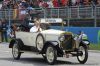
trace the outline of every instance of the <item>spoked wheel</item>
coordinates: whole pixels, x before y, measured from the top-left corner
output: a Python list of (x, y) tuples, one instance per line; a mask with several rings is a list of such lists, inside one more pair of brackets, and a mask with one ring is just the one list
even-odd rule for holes
[(19, 60), (21, 55), (21, 53), (18, 45), (17, 42), (13, 45), (12, 52), (13, 57), (15, 60)]
[(44, 42), (44, 38), (42, 34), (38, 34), (36, 40), (36, 45), (38, 50), (41, 51), (43, 48)]
[(86, 63), (86, 62), (88, 58), (88, 50), (86, 45), (80, 45), (79, 50), (80, 52), (81, 50), (82, 55), (78, 55), (77, 57), (78, 61), (82, 64)]
[(55, 62), (57, 58), (57, 50), (51, 45), (49, 45), (46, 50), (46, 61), (51, 65), (53, 65)]

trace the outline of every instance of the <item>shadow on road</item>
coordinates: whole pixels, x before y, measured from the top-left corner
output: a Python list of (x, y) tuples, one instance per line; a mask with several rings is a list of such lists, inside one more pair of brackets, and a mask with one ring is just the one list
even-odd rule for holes
[[(45, 60), (42, 58), (22, 58), (19, 60), (15, 60), (12, 58), (0, 58), (0, 60), (8, 61), (12, 62), (16, 63), (14, 62), (19, 63), (28, 64), (32, 64), (36, 66), (41, 66), (48, 65), (46, 61), (47, 60)], [(75, 63), (68, 61), (56, 60), (58, 61), (54, 64), (57, 65), (66, 65), (64, 64), (69, 65), (98, 65), (96, 64), (83, 64)]]

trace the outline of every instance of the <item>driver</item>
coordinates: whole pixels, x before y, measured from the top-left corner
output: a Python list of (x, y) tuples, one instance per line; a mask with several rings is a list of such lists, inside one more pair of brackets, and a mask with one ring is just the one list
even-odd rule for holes
[(79, 37), (80, 42), (82, 39), (82, 37), (85, 37), (83, 39), (87, 39), (87, 35), (82, 31), (78, 31), (80, 32)]
[(43, 30), (40, 28), (40, 20), (38, 18), (34, 18), (34, 25), (30, 30), (30, 32), (38, 32)]
[(87, 37), (87, 36), (83, 31), (79, 31), (79, 35), (74, 38), (74, 39), (76, 43), (76, 47), (78, 48), (79, 47), (79, 43), (83, 40), (82, 39), (83, 36)]

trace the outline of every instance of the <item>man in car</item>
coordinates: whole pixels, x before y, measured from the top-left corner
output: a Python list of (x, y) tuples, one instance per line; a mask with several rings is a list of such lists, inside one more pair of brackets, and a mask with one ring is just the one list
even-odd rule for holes
[(79, 38), (80, 42), (82, 39), (87, 39), (87, 35), (82, 31), (80, 31)]
[(83, 40), (81, 39), (87, 39), (87, 35), (82, 31), (79, 31), (79, 33), (74, 39), (76, 43), (76, 47), (79, 47), (79, 43)]
[(30, 32), (38, 32), (43, 30), (40, 28), (40, 20), (38, 18), (34, 18), (34, 25), (30, 30)]

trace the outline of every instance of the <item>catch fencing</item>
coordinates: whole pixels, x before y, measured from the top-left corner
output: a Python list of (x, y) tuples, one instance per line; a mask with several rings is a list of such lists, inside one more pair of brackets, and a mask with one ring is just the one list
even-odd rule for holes
[[(70, 20), (75, 19), (93, 19), (94, 21), (94, 27), (98, 26), (97, 25), (97, 19), (100, 19), (100, 7), (98, 6), (72, 6), (70, 7), (66, 7), (52, 8), (36, 8), (35, 10), (37, 11), (41, 11), (41, 13), (39, 15), (40, 18), (61, 18), (67, 20), (67, 25), (70, 26)], [(18, 9), (1, 9), (0, 12), (0, 18), (4, 18), (10, 20), (8, 21), (13, 20), (19, 20), (23, 18), (20, 18), (20, 16), (23, 17), (24, 20), (24, 17), (23, 16), (27, 16), (28, 12), (27, 14), (27, 9), (23, 9), (25, 10), (21, 9), (26, 13), (22, 16), (21, 16), (20, 12), (22, 11)], [(34, 8), (33, 10), (34, 12)]]

